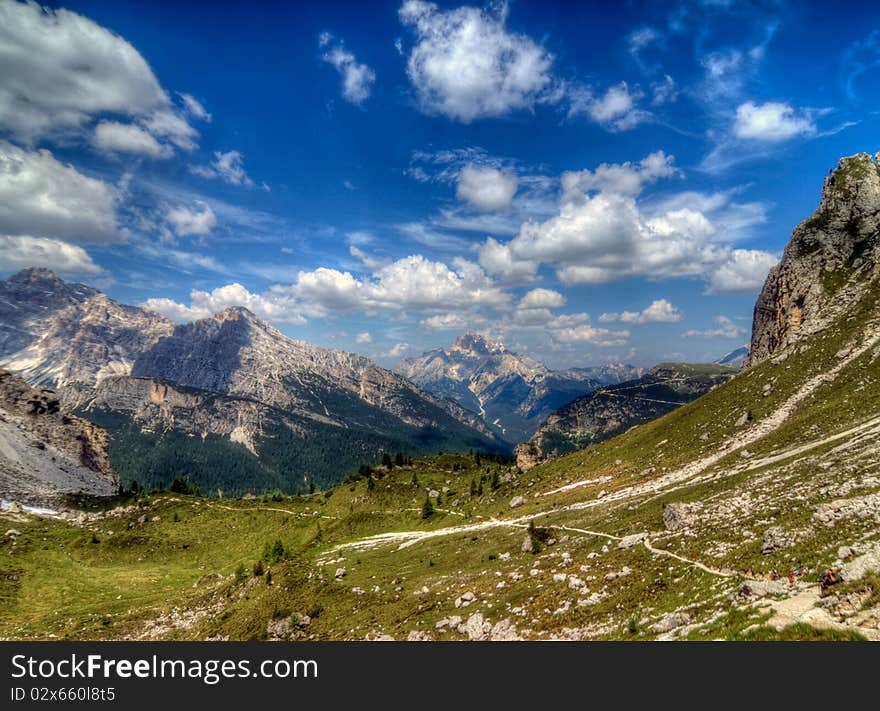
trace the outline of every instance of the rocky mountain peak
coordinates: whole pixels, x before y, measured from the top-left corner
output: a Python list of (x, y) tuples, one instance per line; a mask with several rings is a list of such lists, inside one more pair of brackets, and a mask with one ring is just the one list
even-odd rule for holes
[(499, 354), (508, 352), (503, 343), (491, 340), (482, 335), (473, 332), (469, 332), (456, 338), (451, 349), (481, 355), (488, 355)]
[(98, 294), (97, 290), (82, 284), (68, 283), (59, 278), (55, 273), (48, 269), (42, 268), (26, 268), (14, 274), (0, 284), (0, 289), (10, 292), (15, 300), (30, 301), (40, 305), (82, 302)]
[(824, 329), (861, 297), (867, 284), (880, 270), (880, 157), (861, 153), (841, 159), (825, 179), (819, 206), (812, 216), (796, 227), (780, 261), (770, 272), (755, 307), (751, 345), (750, 363), (759, 362), (805, 337)]
[(230, 306), (214, 314), (211, 318), (220, 323), (231, 321), (239, 321), (255, 323), (261, 323), (261, 319), (248, 309), (242, 306)]

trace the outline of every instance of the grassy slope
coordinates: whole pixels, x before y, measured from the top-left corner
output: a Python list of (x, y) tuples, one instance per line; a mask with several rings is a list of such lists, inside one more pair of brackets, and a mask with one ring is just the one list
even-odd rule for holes
[[(161, 521), (137, 524), (140, 511), (80, 528), (45, 519), (8, 523), (23, 532), (15, 546), (6, 538), (0, 547), (0, 636), (14, 638), (143, 636), (149, 620), (163, 619), (162, 635), (171, 638), (264, 638), (269, 620), (296, 612), (314, 617), (306, 633), (322, 639), (359, 639), (384, 632), (399, 638), (414, 630), (445, 639), (460, 638), (457, 632), (435, 632), (433, 623), (452, 614), (480, 612), (493, 622), (508, 618), (525, 637), (652, 638), (651, 626), (666, 613), (684, 608), (698, 624), (686, 633), (693, 638), (853, 638), (855, 632), (823, 632), (795, 625), (779, 633), (764, 625), (768, 611), (730, 601), (744, 578), (719, 578), (682, 561), (651, 554), (643, 545), (616, 551), (614, 541), (557, 528), (552, 533), (558, 542), (536, 553), (522, 552), (523, 528), (498, 526), (424, 540), (400, 549), (394, 544), (333, 552), (333, 546), (385, 531), (415, 531), (530, 516), (542, 526), (566, 526), (618, 536), (651, 530), (653, 545), (725, 570), (766, 573), (797, 568), (809, 580), (830, 564), (839, 545), (878, 540), (877, 524), (871, 519), (850, 518), (829, 529), (810, 522), (815, 506), (853, 488), (858, 495), (880, 493), (876, 452), (870, 449), (835, 451), (836, 442), (766, 466), (745, 467), (764, 455), (840, 432), (880, 415), (880, 360), (876, 346), (844, 368), (834, 382), (817, 388), (777, 430), (747, 446), (749, 457), (736, 450), (706, 469), (703, 479), (617, 499), (626, 489), (653, 483), (680, 466), (714, 452), (728, 438), (750, 428), (735, 425), (745, 411), (759, 424), (811, 378), (839, 364), (841, 352), (876, 313), (878, 294), (876, 285), (847, 321), (817, 337), (780, 363), (764, 362), (694, 402), (611, 440), (515, 476), (505, 467), (450, 455), (420, 460), (415, 468), (396, 469), (368, 486), (363, 479), (314, 496), (271, 501), (217, 501), (164, 495), (143, 499), (146, 514)], [(237, 581), (232, 574), (241, 563), (250, 569), (265, 544), (279, 538), (285, 543), (288, 559), (272, 565), (272, 585), (260, 577)], [(685, 535), (666, 531), (661, 520), (665, 503), (695, 501), (704, 515)], [(796, 533), (792, 547), (761, 555), (762, 532), (773, 524)], [(426, 489), (450, 487), (439, 512), (424, 521), (420, 515)], [(483, 496), (469, 494), (471, 478), (490, 476), (495, 468), (509, 479), (493, 492), (485, 480)], [(534, 494), (585, 478), (600, 480), (557, 495), (534, 498)], [(577, 592), (552, 577), (556, 572), (584, 578), (591, 593)], [(452, 601), (469, 589), (479, 601), (462, 611)], [(603, 577), (627, 566), (632, 573), (609, 583)], [(507, 502), (521, 494), (529, 501), (512, 511)], [(593, 592), (601, 595), (595, 604), (577, 606)], [(333, 575), (340, 566), (347, 570), (340, 580)]]

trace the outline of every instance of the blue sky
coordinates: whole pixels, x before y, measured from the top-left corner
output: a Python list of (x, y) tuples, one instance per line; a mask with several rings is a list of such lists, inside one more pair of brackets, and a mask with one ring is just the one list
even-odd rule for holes
[(386, 366), (475, 329), (559, 368), (622, 360), (647, 365), (666, 359), (707, 361), (747, 341), (755, 296), (795, 225), (816, 207), (823, 178), (841, 155), (877, 151), (880, 13), (875, 4), (754, 2), (629, 2), (610, 10), (607, 3), (510, 2), (481, 5), (418, 2), (242, 4), (92, 2), (47, 5), (0, 0), (0, 274), (35, 264), (101, 288), (120, 301), (145, 304), (181, 321), (204, 317), (226, 306), (244, 304), (293, 337), (371, 355)]

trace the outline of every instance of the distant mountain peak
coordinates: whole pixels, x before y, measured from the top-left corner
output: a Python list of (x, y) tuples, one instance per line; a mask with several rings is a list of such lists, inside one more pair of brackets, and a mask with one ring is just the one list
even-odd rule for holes
[(473, 332), (469, 332), (457, 337), (453, 343), (452, 349), (482, 355), (489, 355), (507, 353), (509, 352), (502, 342), (498, 341), (494, 341), (480, 334)]
[(9, 278), (10, 281), (16, 283), (31, 283), (43, 281), (45, 282), (62, 283), (62, 280), (50, 269), (38, 267), (30, 267), (21, 270)]
[(215, 313), (211, 318), (216, 321), (220, 322), (231, 321), (237, 321), (241, 320), (259, 323), (263, 321), (255, 314), (244, 306), (231, 306)]

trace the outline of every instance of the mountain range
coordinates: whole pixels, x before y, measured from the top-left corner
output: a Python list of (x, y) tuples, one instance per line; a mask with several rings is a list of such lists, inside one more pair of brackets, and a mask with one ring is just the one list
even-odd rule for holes
[(396, 369), (421, 388), (438, 396), (448, 398), (477, 413), (499, 438), (513, 445), (530, 438), (544, 419), (558, 408), (599, 387), (638, 377), (644, 370), (623, 364), (553, 371), (534, 359), (510, 351), (504, 344), (474, 333), (468, 333), (455, 339), (451, 347), (432, 350), (420, 356), (403, 360)]
[(195, 487), (235, 494), (272, 489), (294, 491), (331, 485), (363, 463), (375, 463), (383, 452), (403, 451), (412, 454), (460, 449), (499, 451), (505, 448), (476, 415), (449, 400), (424, 393), (405, 378), (355, 354), (321, 348), (286, 337), (244, 308), (230, 308), (206, 319), (179, 326), (146, 309), (122, 305), (88, 286), (66, 283), (47, 270), (29, 268), (0, 283), (0, 365), (31, 382), (56, 389), (63, 406), (107, 428), (112, 434), (110, 452), (125, 485), (164, 486), (178, 476), (186, 476)]

